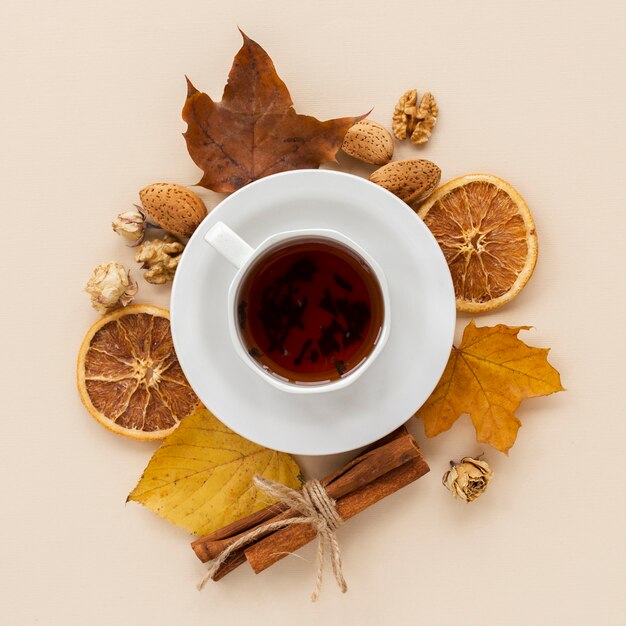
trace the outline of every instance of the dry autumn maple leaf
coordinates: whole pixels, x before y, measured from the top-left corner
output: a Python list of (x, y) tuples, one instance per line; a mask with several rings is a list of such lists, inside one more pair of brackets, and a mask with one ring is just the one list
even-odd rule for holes
[(200, 92), (187, 79), (188, 91), (182, 115), (189, 128), (184, 134), (190, 156), (204, 172), (200, 185), (218, 192), (232, 192), (252, 181), (278, 172), (306, 168), (318, 168), (321, 163), (333, 161), (348, 129), (366, 115), (321, 121), (311, 116), (300, 115), (296, 113), (287, 87), (278, 76), (271, 58), (259, 45), (240, 31), (245, 42), (235, 57), (221, 101), (216, 103), (207, 94)]
[(222, 424), (206, 408), (202, 408), (183, 420), (178, 428), (168, 437), (154, 454), (137, 485), (127, 499), (144, 505), (163, 518), (196, 534), (207, 534), (268, 505), (268, 497), (253, 486), (252, 477), (257, 474), (297, 489), (301, 486), (299, 478), (300, 470), (290, 455), (259, 446), (241, 437)]
[(458, 348), (454, 345), (445, 370), (437, 386), (429, 398), (415, 415), (423, 419), (426, 435), (433, 437), (449, 429), (462, 413), (469, 413), (476, 430), (478, 441), (486, 443), (505, 453), (513, 446), (521, 423), (514, 413), (522, 399), (546, 395), (563, 390), (558, 371), (547, 362), (548, 349), (529, 347), (517, 337), (520, 330), (529, 330), (529, 326), (511, 327), (502, 324), (491, 327), (477, 327), (471, 321), (465, 329), (461, 343)]

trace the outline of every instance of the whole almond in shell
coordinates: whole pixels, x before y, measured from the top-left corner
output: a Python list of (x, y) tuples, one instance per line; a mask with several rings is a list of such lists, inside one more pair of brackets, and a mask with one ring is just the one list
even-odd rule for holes
[(351, 156), (365, 162), (378, 165), (383, 165), (389, 162), (393, 155), (393, 140), (391, 134), (381, 125), (371, 120), (366, 119), (356, 123), (347, 132), (343, 140), (342, 150)]
[(441, 170), (436, 164), (427, 160), (401, 160), (392, 162), (378, 169), (371, 174), (369, 180), (383, 187), (393, 193), (408, 204), (412, 205), (423, 200), (433, 192), (439, 183), (441, 176)]
[(143, 188), (139, 193), (143, 208), (160, 227), (176, 235), (190, 237), (207, 214), (206, 207), (199, 196), (185, 187), (174, 183), (155, 183)]

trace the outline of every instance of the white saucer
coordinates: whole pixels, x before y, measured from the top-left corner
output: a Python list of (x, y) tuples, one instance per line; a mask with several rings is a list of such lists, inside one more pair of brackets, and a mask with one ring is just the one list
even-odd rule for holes
[[(427, 399), (444, 370), (452, 344), (456, 314), (454, 292), (446, 261), (430, 231), (408, 206), (383, 188), (353, 175), (325, 170), (299, 170), (270, 176), (250, 184), (226, 198), (202, 222), (187, 245), (174, 278), (171, 305), (171, 325), (176, 352), (187, 379), (203, 403), (226, 425), (246, 438), (267, 447), (296, 454), (319, 455), (339, 453), (371, 443), (405, 422)], [(329, 228), (344, 233), (370, 253), (382, 267), (390, 287), (391, 331), (387, 344), (370, 369), (349, 387), (324, 394), (296, 395), (276, 389), (254, 373), (235, 352), (228, 333), (227, 302), (229, 283), (237, 270), (203, 239), (204, 235), (216, 221), (223, 221), (254, 247), (273, 233), (294, 229)]]

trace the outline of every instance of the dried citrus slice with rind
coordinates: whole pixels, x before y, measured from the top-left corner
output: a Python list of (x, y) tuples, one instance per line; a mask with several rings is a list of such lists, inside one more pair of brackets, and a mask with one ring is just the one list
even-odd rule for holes
[(435, 191), (417, 211), (436, 238), (448, 263), (455, 289), (457, 310), (464, 312), (483, 312), (503, 306), (518, 294), (532, 275), (537, 259), (537, 237), (533, 218), (522, 196), (506, 181), (491, 174), (469, 174), (450, 181)]
[(81, 399), (92, 416), (111, 431), (134, 439), (145, 440), (163, 439), (176, 428), (181, 420), (195, 411), (200, 403), (183, 374), (174, 350), (170, 328), (169, 311), (150, 305), (135, 305), (115, 310), (97, 321), (88, 331), (80, 348), (77, 366), (77, 382)]

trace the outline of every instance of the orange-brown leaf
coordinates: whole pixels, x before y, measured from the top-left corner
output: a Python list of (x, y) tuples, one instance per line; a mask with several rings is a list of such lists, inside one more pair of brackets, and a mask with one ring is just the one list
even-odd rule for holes
[(279, 77), (269, 56), (261, 47), (242, 32), (244, 44), (235, 57), (221, 101), (216, 103), (208, 95), (197, 90), (188, 79), (188, 95), (183, 110), (183, 119), (189, 125), (184, 135), (191, 158), (205, 173), (198, 184), (218, 192), (231, 192), (254, 180), (279, 172), (304, 168), (318, 168), (321, 163), (334, 160), (348, 128), (365, 116), (349, 117), (320, 121), (313, 117), (296, 113), (287, 87)]
[(461, 343), (458, 348), (454, 345), (442, 378), (429, 398), (415, 415), (423, 419), (426, 435), (433, 437), (450, 428), (462, 413), (469, 414), (476, 429), (478, 441), (486, 443), (506, 453), (514, 443), (521, 424), (514, 412), (524, 398), (548, 395), (562, 390), (559, 373), (547, 361), (548, 349), (529, 347), (518, 338), (519, 330), (529, 330), (529, 326), (513, 327), (502, 325), (490, 327), (476, 327), (472, 321), (465, 329)]

